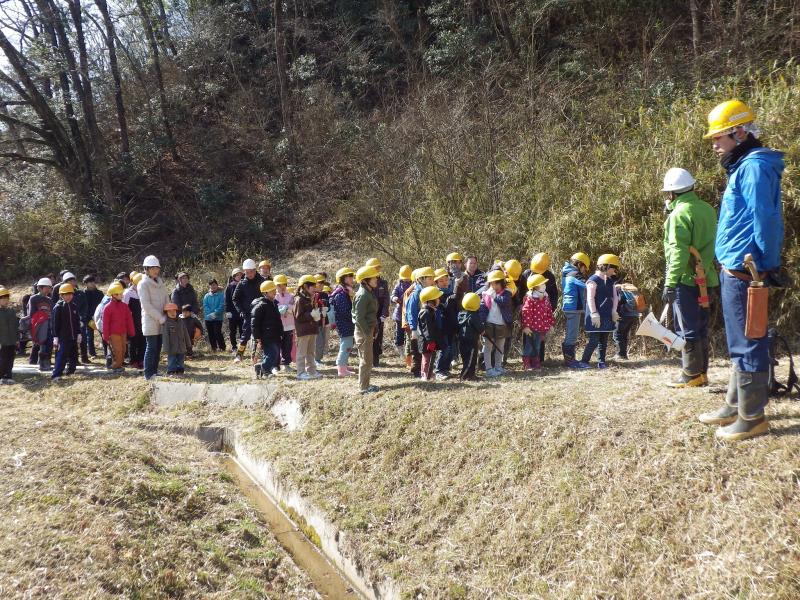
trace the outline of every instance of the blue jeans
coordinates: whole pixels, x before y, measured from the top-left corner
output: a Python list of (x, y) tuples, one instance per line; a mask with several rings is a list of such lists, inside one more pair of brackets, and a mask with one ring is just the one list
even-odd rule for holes
[(54, 367), (52, 373), (52, 378), (60, 377), (64, 371), (65, 365), (67, 370), (68, 375), (74, 373), (76, 369), (78, 356), (78, 346), (76, 340), (61, 340), (56, 354)]
[(565, 324), (565, 332), (564, 345), (569, 346), (575, 346), (577, 343), (578, 337), (580, 330), (580, 325), (584, 315), (584, 311), (575, 312), (569, 311), (571, 312), (565, 312), (566, 323)]
[(267, 343), (262, 345), (263, 355), (261, 363), (261, 371), (264, 376), (268, 376), (274, 368), (278, 367), (280, 355), (280, 346), (276, 343)]
[(341, 338), (340, 337), (339, 350), (336, 361), (336, 365), (340, 367), (348, 365), (349, 351), (354, 347), (354, 336), (350, 336)]
[(443, 338), (443, 346), (439, 350), (434, 369), (435, 373), (442, 374), (449, 374), (453, 358), (454, 342), (455, 341), (446, 335)]
[(722, 271), (720, 275), (721, 281), (721, 295), (723, 315), (728, 349), (731, 360), (736, 370), (740, 372), (769, 372), (769, 340), (768, 336), (758, 339), (748, 339), (745, 335), (745, 330), (747, 303), (747, 290), (750, 282), (740, 280)]
[(588, 363), (596, 349), (598, 350), (598, 362), (605, 362), (606, 358), (607, 345), (609, 334), (608, 332), (590, 332), (588, 342), (583, 352), (582, 362)]
[(184, 369), (185, 354), (169, 354), (167, 362), (167, 372), (170, 373), (182, 372)]
[(676, 288), (676, 298), (673, 304), (674, 318), (677, 333), (689, 341), (704, 339), (708, 337), (708, 311), (699, 305), (699, 287), (680, 284)]
[(160, 335), (153, 335), (145, 336), (145, 340), (146, 346), (144, 356), (144, 375), (145, 379), (148, 379), (157, 373), (158, 366), (160, 358), (162, 343), (162, 336)]
[(523, 334), (523, 356), (528, 358), (539, 357), (541, 344), (544, 340), (544, 335), (539, 332), (533, 332), (531, 335)]

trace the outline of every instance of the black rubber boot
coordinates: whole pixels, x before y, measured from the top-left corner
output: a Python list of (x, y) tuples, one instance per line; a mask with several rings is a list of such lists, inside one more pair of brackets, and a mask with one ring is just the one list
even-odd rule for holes
[(721, 427), (716, 431), (716, 437), (723, 441), (739, 441), (765, 434), (769, 431), (769, 424), (765, 417), (764, 410), (769, 398), (769, 372), (736, 372), (738, 403), (738, 416), (735, 422), (729, 425)]
[(703, 374), (704, 360), (704, 354), (702, 341), (687, 341), (682, 353), (682, 370), (680, 376), (675, 380), (667, 384), (671, 388), (701, 387), (708, 384), (707, 377)]
[(40, 353), (38, 358), (39, 366), (39, 372), (48, 372), (52, 370), (51, 363), (49, 355), (45, 355)]
[(738, 392), (736, 371), (732, 368), (730, 376), (726, 395), (725, 404), (717, 410), (701, 414), (697, 417), (701, 423), (708, 424), (728, 425), (736, 421), (738, 413), (738, 403), (737, 405)]

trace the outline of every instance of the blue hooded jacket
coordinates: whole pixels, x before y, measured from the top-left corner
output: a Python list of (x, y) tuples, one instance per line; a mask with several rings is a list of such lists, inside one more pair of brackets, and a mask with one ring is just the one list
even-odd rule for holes
[(561, 272), (562, 296), (562, 310), (566, 312), (583, 312), (586, 304), (586, 284), (584, 280), (580, 278), (578, 269), (568, 261), (564, 265)]
[(414, 283), (414, 290), (406, 301), (406, 320), (409, 327), (412, 332), (418, 329), (418, 319), (421, 306), (419, 297), (423, 287), (420, 283)]
[(780, 256), (784, 234), (780, 187), (782, 173), (784, 169), (783, 153), (766, 148), (754, 148), (727, 169), (728, 181), (721, 203), (716, 240), (716, 256), (719, 263), (729, 270), (743, 270), (743, 261), (746, 254), (751, 253), (760, 272), (774, 270), (780, 266)]

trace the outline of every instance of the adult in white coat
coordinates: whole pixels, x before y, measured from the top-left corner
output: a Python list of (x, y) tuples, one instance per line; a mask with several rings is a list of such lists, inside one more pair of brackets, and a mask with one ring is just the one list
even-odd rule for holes
[(161, 352), (162, 338), (162, 326), (166, 319), (163, 308), (170, 300), (169, 293), (165, 284), (159, 276), (161, 269), (159, 260), (153, 255), (144, 258), (143, 265), (145, 275), (137, 286), (142, 312), (142, 331), (145, 338), (144, 371), (145, 379), (149, 380), (156, 376)]

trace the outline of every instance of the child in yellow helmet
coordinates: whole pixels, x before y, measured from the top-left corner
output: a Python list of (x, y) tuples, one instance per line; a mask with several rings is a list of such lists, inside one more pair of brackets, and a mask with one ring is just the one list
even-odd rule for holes
[(586, 300), (587, 307), (584, 322), (585, 329), (589, 336), (589, 340), (584, 350), (581, 362), (584, 369), (588, 364), (594, 351), (598, 349), (598, 368), (606, 369), (606, 353), (609, 334), (613, 332), (619, 319), (618, 308), (618, 291), (615, 285), (615, 278), (619, 271), (620, 261), (618, 257), (612, 254), (604, 254), (598, 258), (596, 273), (587, 279), (586, 288), (587, 295)]
[(467, 292), (461, 301), (462, 309), (458, 315), (459, 332), (458, 339), (459, 347), (462, 363), (462, 368), (459, 379), (466, 381), (477, 380), (476, 371), (477, 361), (480, 350), (480, 343), (485, 327), (484, 323), (478, 312), (481, 304), (481, 297), (472, 292)]
[(405, 353), (405, 345), (406, 333), (402, 326), (402, 300), (407, 289), (411, 286), (412, 280), (412, 269), (410, 265), (403, 265), (400, 269), (398, 275), (398, 279), (390, 295), (390, 302), (395, 305), (392, 315), (392, 319), (395, 325), (395, 334), (394, 343), (399, 355), (404, 357)]

